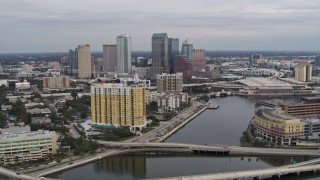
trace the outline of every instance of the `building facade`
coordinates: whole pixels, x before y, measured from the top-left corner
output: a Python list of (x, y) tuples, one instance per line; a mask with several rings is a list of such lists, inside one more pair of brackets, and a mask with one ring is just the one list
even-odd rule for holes
[(190, 83), (192, 76), (192, 69), (193, 64), (192, 62), (188, 60), (187, 56), (183, 55), (178, 55), (180, 56), (175, 56), (174, 63), (174, 72), (176, 73), (181, 72), (183, 75), (183, 83), (185, 84)]
[(302, 98), (302, 102), (296, 103), (280, 103), (279, 105), (285, 112), (285, 113), (300, 117), (304, 118), (311, 117), (320, 117), (320, 98), (318, 97), (305, 97), (307, 98)]
[(117, 72), (120, 73), (131, 73), (132, 69), (131, 54), (131, 36), (129, 35), (120, 35), (118, 36), (117, 37)]
[(299, 120), (300, 119), (290, 115), (278, 112), (274, 109), (265, 107), (260, 107), (255, 111), (253, 125), (255, 130), (255, 134), (260, 137), (264, 138), (272, 142), (280, 143), (283, 145), (290, 145), (298, 139), (299, 137), (304, 136), (304, 128), (305, 124)]
[(107, 45), (103, 45), (103, 71), (108, 72), (113, 72), (117, 71), (117, 45), (115, 44), (105, 44)]
[(193, 52), (193, 60), (194, 58), (193, 64), (193, 68), (196, 70), (200, 70), (205, 69), (206, 62), (205, 60), (206, 56), (205, 49), (194, 49)]
[(43, 77), (43, 88), (66, 88), (70, 87), (70, 83), (69, 76), (57, 76), (55, 77)]
[(158, 111), (162, 113), (166, 112), (171, 111), (177, 110), (181, 105), (183, 103), (187, 103), (188, 101), (188, 95), (189, 94), (180, 92), (176, 92), (174, 93), (169, 93), (167, 94), (161, 93), (157, 99)]
[(188, 56), (187, 57), (188, 60), (193, 62), (193, 44), (189, 43), (187, 38), (183, 43), (182, 45), (181, 54), (182, 55)]
[(69, 62), (69, 74), (72, 75), (77, 75), (78, 73), (78, 50), (76, 47), (75, 50), (70, 49), (69, 52), (69, 58), (68, 56)]
[(312, 64), (306, 63), (299, 63), (299, 64), (295, 66), (295, 80), (306, 82), (310, 82), (312, 79)]
[(182, 91), (183, 79), (183, 75), (182, 73), (178, 73), (172, 74), (162, 73), (164, 74), (158, 74), (156, 78), (157, 82), (157, 91), (161, 93), (164, 92), (175, 92)]
[(57, 154), (57, 136), (54, 131), (38, 131), (34, 132), (30, 132), (11, 134), (0, 134), (0, 163), (5, 165), (10, 164), (21, 163), (21, 162), (37, 160), (45, 158), (53, 154)]
[(179, 48), (179, 39), (177, 38), (168, 38), (168, 53), (169, 65), (170, 73), (174, 73), (174, 57), (180, 53)]
[(266, 78), (250, 77), (245, 79), (237, 80), (241, 85), (244, 85), (244, 88), (239, 90), (239, 95), (248, 96), (272, 96), (276, 97), (285, 96), (298, 96), (309, 95), (313, 92), (304, 85), (296, 85), (288, 83), (271, 78)]
[(167, 73), (169, 73), (170, 69), (169, 70), (168, 51), (168, 37), (166, 33), (154, 33), (152, 37), (152, 70), (153, 74), (151, 78), (151, 79), (155, 79), (158, 74)]
[(249, 62), (250, 67), (257, 67), (259, 63), (262, 59), (262, 54), (252, 54), (250, 57), (250, 64)]
[(127, 126), (131, 128), (131, 130), (141, 129), (146, 126), (146, 103), (145, 85), (140, 83), (129, 83), (125, 84), (120, 82), (120, 80), (114, 80), (111, 82), (106, 81), (99, 84), (93, 84), (91, 87), (91, 113), (92, 123), (93, 127), (99, 127), (106, 128), (123, 126)]
[(91, 70), (91, 50), (90, 45), (86, 44), (84, 45), (78, 45), (78, 77), (81, 78), (90, 78), (92, 73)]

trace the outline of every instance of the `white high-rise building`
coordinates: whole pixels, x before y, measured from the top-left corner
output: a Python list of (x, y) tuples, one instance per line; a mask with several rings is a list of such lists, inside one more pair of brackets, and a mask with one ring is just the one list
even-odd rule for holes
[(86, 44), (84, 45), (78, 45), (78, 77), (81, 78), (90, 78), (91, 76), (91, 50), (90, 45)]
[(120, 35), (118, 36), (117, 37), (117, 72), (120, 73), (131, 73), (132, 64), (131, 61), (131, 36), (129, 35)]

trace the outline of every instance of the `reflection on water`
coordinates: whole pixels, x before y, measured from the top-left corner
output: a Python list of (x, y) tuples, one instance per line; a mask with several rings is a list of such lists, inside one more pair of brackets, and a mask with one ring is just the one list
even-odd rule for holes
[[(125, 155), (106, 158), (96, 162), (60, 173), (49, 176), (52, 178), (68, 179), (116, 179), (114, 180), (126, 179), (131, 180), (136, 179), (153, 178), (177, 176), (181, 176), (202, 174), (223, 172), (256, 169), (285, 165), (290, 163), (290, 157), (285, 158), (273, 157), (240, 157), (218, 156), (196, 156), (187, 154), (157, 155), (136, 154), (134, 155)], [(295, 158), (296, 162), (308, 160), (307, 158)]]
[(10, 180), (10, 178), (6, 176), (0, 174), (0, 180)]
[[(228, 97), (211, 99), (212, 104), (217, 104), (221, 107), (216, 110), (207, 110), (194, 119), (188, 124), (170, 137), (165, 141), (168, 142), (191, 143), (194, 144), (217, 144), (236, 145), (240, 145), (240, 138), (242, 135), (243, 131), (245, 131), (250, 121), (253, 116), (254, 111), (256, 102), (261, 101), (270, 101), (273, 99), (267, 98), (248, 98), (236, 96), (232, 96)], [(297, 102), (301, 98), (298, 97), (294, 98), (282, 98), (283, 101), (288, 102)]]
[(146, 171), (146, 158), (142, 156), (124, 156), (126, 157), (120, 156), (114, 156), (116, 157), (108, 158), (104, 159), (93, 164), (95, 172), (99, 173), (100, 172), (109, 172), (117, 176), (120, 176), (127, 173), (131, 176), (136, 179), (140, 179), (145, 177)]

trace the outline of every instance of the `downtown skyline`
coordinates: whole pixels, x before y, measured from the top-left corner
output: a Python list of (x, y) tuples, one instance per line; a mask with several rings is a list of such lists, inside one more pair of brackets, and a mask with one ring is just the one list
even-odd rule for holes
[(67, 1), (13, 0), (2, 0), (0, 4), (0, 34), (1, 38), (0, 53), (29, 52), (63, 52), (77, 44), (90, 44), (93, 51), (102, 51), (102, 45), (111, 42), (115, 43), (117, 34), (130, 34), (132, 38), (132, 51), (151, 51), (151, 38), (153, 33), (166, 33), (171, 37), (176, 37), (183, 40), (188, 38), (191, 43), (196, 44), (195, 48), (203, 48), (209, 50), (288, 50), (297, 51), (301, 50), (318, 51), (320, 37), (319, 33), (320, 27), (320, 4), (314, 0), (307, 1), (297, 0), (284, 0), (280, 2), (274, 0), (262, 1), (245, 0), (240, 2), (233, 0), (205, 0), (199, 1), (179, 0), (173, 1), (165, 0), (160, 2), (141, 0), (128, 1), (124, 0), (115, 1), (107, 1), (97, 0), (85, 2), (80, 4), (73, 0)]

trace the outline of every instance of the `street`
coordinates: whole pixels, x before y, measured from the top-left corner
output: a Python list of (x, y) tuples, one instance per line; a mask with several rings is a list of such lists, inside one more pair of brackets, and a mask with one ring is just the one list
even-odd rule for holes
[(182, 123), (188, 119), (188, 117), (192, 116), (195, 112), (196, 111), (200, 110), (201, 105), (205, 105), (202, 103), (197, 101), (193, 101), (193, 105), (187, 109), (186, 109), (182, 112), (181, 112), (177, 115), (171, 119), (167, 121), (161, 121), (159, 127), (145, 134), (135, 138), (127, 140), (127, 141), (124, 142), (148, 142), (151, 140), (159, 139), (159, 136), (164, 136), (170, 130)]

